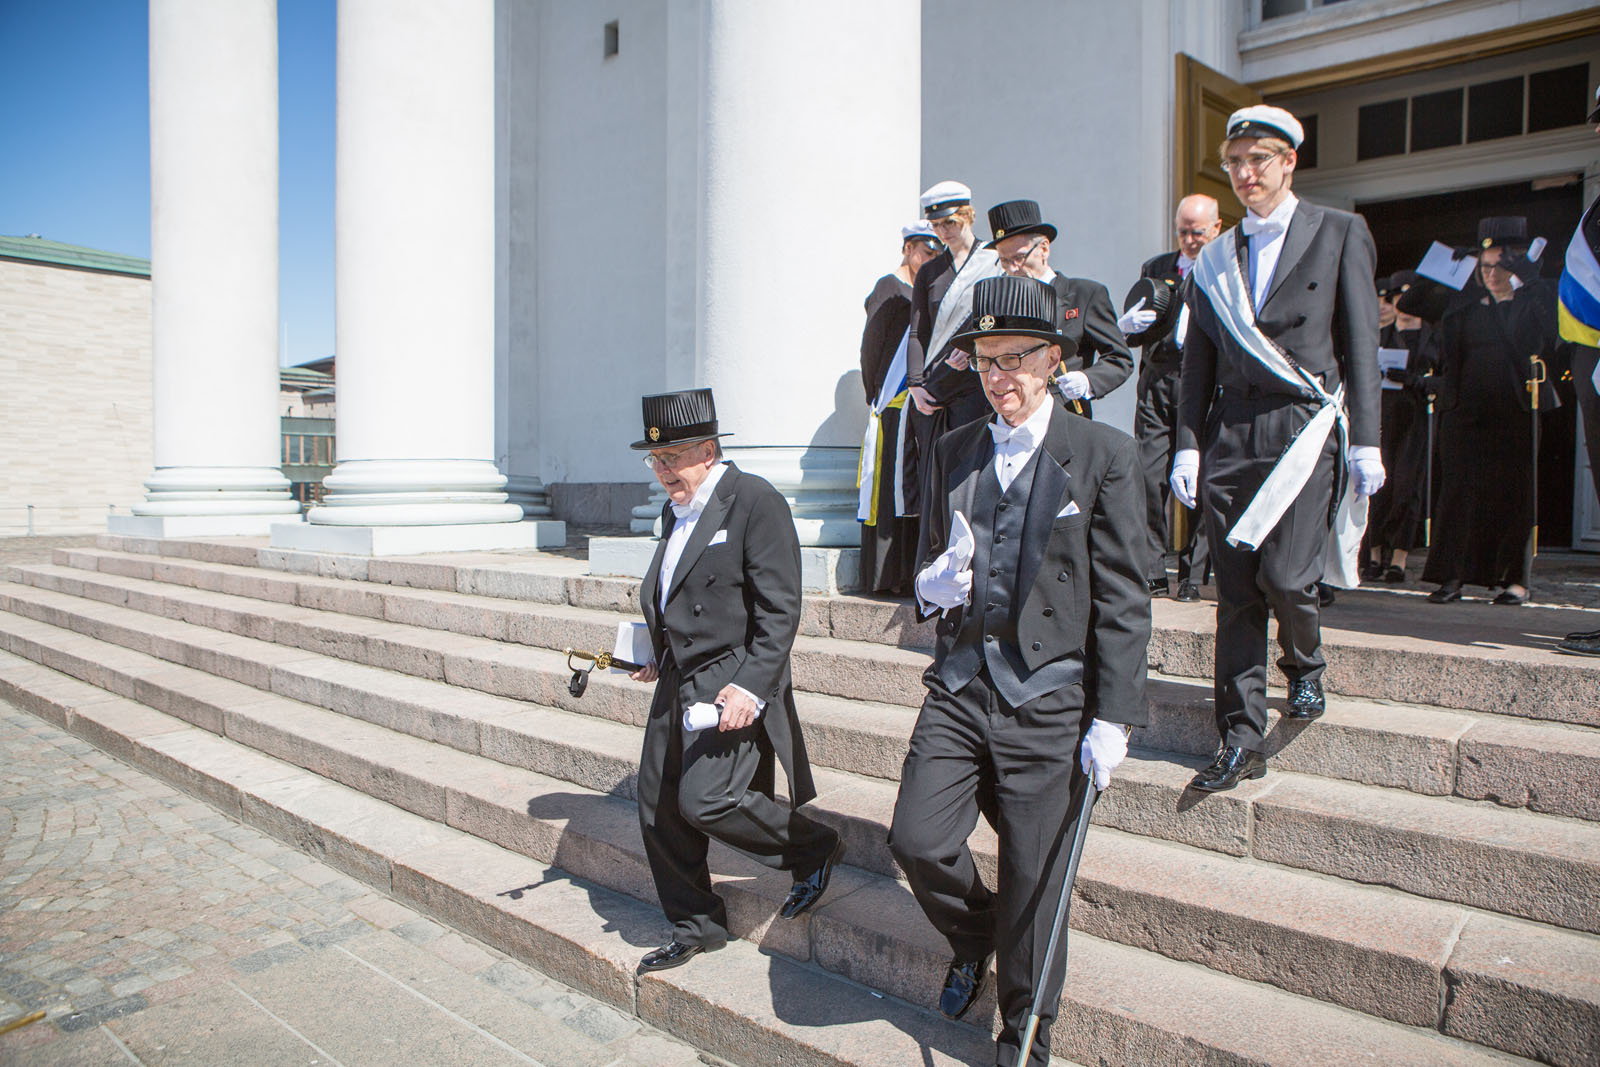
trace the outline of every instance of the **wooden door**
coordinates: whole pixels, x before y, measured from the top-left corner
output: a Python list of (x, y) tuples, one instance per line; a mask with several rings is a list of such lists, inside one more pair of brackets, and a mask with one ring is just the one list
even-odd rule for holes
[(1185, 54), (1177, 53), (1176, 60), (1175, 152), (1174, 213), (1177, 200), (1187, 195), (1202, 193), (1217, 199), (1225, 229), (1238, 222), (1244, 212), (1220, 166), (1217, 148), (1225, 136), (1227, 119), (1236, 109), (1264, 102), (1261, 94), (1249, 86), (1236, 82)]

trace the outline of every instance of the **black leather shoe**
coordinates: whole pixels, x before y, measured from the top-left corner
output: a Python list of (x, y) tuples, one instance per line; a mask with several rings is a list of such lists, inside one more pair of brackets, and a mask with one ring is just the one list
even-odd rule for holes
[(1571, 641), (1592, 641), (1600, 639), (1600, 630), (1593, 630), (1591, 631), (1577, 631), (1571, 632), (1565, 635), (1564, 640)]
[(1529, 594), (1517, 594), (1505, 589), (1493, 599), (1492, 603), (1496, 605), (1508, 606), (1519, 606), (1527, 603), (1529, 599)]
[(1557, 649), (1565, 653), (1593, 656), (1600, 656), (1600, 632), (1589, 636), (1579, 635), (1570, 636), (1557, 644)]
[(1289, 686), (1285, 715), (1293, 720), (1308, 721), (1317, 719), (1324, 713), (1326, 705), (1324, 692), (1320, 680), (1302, 680), (1292, 681)]
[(978, 996), (991, 955), (987, 954), (977, 960), (965, 961), (958, 958), (951, 960), (939, 998), (939, 1010), (945, 1017), (953, 1020), (960, 1019), (971, 1007)]
[(843, 841), (839, 840), (829, 855), (819, 867), (803, 878), (796, 879), (785, 902), (780, 909), (780, 916), (785, 919), (794, 918), (812, 907), (821, 897), (826, 890), (833, 870), (844, 850)]
[(1382, 572), (1382, 581), (1389, 584), (1396, 584), (1403, 583), (1406, 579), (1406, 574), (1404, 568), (1391, 564)]
[(1194, 583), (1185, 581), (1186, 582), (1180, 582), (1175, 599), (1180, 602), (1193, 602), (1200, 599), (1200, 595), (1198, 589)]
[(1148, 592), (1151, 597), (1163, 597), (1168, 595), (1170, 590), (1169, 581), (1167, 578), (1148, 580)]
[(1442, 584), (1436, 589), (1428, 594), (1427, 600), (1432, 603), (1446, 603), (1460, 600), (1462, 595), (1461, 590), (1463, 584), (1459, 581), (1451, 580)]
[(641, 974), (664, 970), (680, 966), (702, 951), (702, 947), (682, 944), (674, 939), (667, 944), (646, 954), (637, 965), (636, 973)]
[(1211, 765), (1197, 774), (1190, 784), (1190, 788), (1203, 792), (1214, 792), (1232, 789), (1242, 780), (1263, 778), (1266, 773), (1266, 758), (1264, 753), (1224, 745)]

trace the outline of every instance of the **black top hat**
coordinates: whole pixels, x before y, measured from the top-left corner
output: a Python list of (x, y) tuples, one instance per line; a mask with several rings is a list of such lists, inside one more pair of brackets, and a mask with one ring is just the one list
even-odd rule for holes
[(1175, 319), (1182, 302), (1177, 298), (1175, 288), (1177, 282), (1175, 278), (1141, 277), (1130, 289), (1123, 303), (1123, 311), (1127, 311), (1142, 298), (1145, 302), (1144, 309), (1156, 312), (1156, 319), (1141, 334), (1147, 344), (1164, 336), (1169, 326)]
[[(1405, 314), (1417, 316), (1427, 322), (1437, 324), (1458, 296), (1457, 292), (1424, 276), (1407, 271), (1398, 273), (1412, 275), (1410, 282), (1403, 289), (1395, 292), (1395, 305), (1397, 310)], [(1392, 283), (1396, 276), (1391, 276)]]
[(1038, 233), (1053, 241), (1057, 235), (1057, 228), (1042, 221), (1039, 205), (1034, 200), (1020, 199), (997, 204), (988, 210), (988, 222), (994, 239), (985, 247), (992, 248), (1005, 238), (1028, 233)]
[(1488, 217), (1480, 220), (1478, 229), (1479, 247), (1485, 249), (1497, 246), (1528, 244), (1526, 218), (1522, 216), (1505, 216), (1501, 217)]
[(973, 286), (973, 306), (969, 329), (953, 337), (952, 344), (964, 351), (971, 351), (977, 338), (985, 336), (1025, 336), (1038, 338), (1060, 346), (1062, 360), (1076, 354), (1077, 342), (1057, 331), (1057, 293), (1051, 284), (1027, 277), (1001, 275), (982, 279)]
[(645, 438), (629, 446), (637, 450), (648, 450), (682, 444), (689, 444), (732, 435), (719, 432), (712, 391), (709, 387), (645, 396), (641, 399)]

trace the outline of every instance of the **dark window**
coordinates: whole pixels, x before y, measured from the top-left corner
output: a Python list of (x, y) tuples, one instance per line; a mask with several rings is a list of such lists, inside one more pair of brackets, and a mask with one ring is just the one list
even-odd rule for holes
[(619, 32), (619, 23), (615, 20), (604, 25), (604, 58), (610, 58), (619, 54), (620, 45)]
[(1536, 132), (1584, 123), (1589, 107), (1588, 69), (1586, 63), (1573, 66), (1530, 74), (1528, 90), (1528, 133)]
[(1358, 114), (1358, 134), (1357, 157), (1359, 161), (1405, 153), (1406, 149), (1406, 132), (1407, 100), (1402, 99), (1362, 106)]
[(1523, 78), (1519, 76), (1471, 86), (1468, 91), (1467, 137), (1469, 142), (1474, 142), (1519, 135), (1523, 132)]
[(1461, 144), (1464, 91), (1460, 88), (1412, 97), (1410, 151), (1418, 151)]
[(1262, 0), (1262, 20), (1270, 19), (1303, 12), (1307, 10), (1307, 0)]
[(1304, 134), (1303, 142), (1297, 151), (1297, 170), (1311, 169), (1317, 167), (1317, 139), (1318, 121), (1316, 115), (1300, 116)]

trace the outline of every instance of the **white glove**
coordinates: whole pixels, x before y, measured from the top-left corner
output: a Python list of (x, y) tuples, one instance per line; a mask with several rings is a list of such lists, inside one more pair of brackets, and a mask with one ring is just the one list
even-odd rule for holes
[(1075, 400), (1091, 398), (1092, 392), (1088, 377), (1081, 371), (1069, 371), (1056, 378), (1064, 397), (1068, 400)]
[(1108, 785), (1113, 772), (1126, 756), (1128, 750), (1127, 735), (1122, 726), (1096, 719), (1091, 723), (1083, 739), (1080, 756), (1082, 767), (1086, 775), (1090, 775), (1097, 791), (1104, 791)]
[(1380, 449), (1375, 446), (1352, 446), (1349, 450), (1349, 469), (1357, 496), (1371, 496), (1381, 489), (1386, 479), (1386, 473), (1382, 462)]
[(1157, 313), (1153, 310), (1144, 310), (1145, 298), (1141, 297), (1139, 301), (1127, 310), (1118, 320), (1118, 328), (1126, 335), (1141, 333), (1151, 325), (1157, 317)]
[(1199, 451), (1194, 449), (1182, 449), (1177, 452), (1173, 460), (1169, 484), (1174, 494), (1184, 506), (1192, 509), (1196, 507), (1199, 466)]
[(972, 584), (971, 565), (975, 550), (975, 540), (968, 521), (958, 509), (954, 514), (950, 542), (946, 549), (919, 572), (915, 584), (917, 595), (924, 616), (931, 614), (933, 608), (948, 610), (963, 606), (969, 597)]

